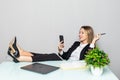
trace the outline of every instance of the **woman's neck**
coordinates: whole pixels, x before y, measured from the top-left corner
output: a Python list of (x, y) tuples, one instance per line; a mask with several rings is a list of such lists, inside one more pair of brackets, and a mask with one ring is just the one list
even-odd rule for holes
[(88, 42), (86, 41), (81, 41), (81, 44), (88, 44)]

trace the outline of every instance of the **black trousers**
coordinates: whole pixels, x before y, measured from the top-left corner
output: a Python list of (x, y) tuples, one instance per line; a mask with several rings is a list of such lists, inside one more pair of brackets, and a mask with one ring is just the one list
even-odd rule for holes
[(58, 60), (62, 60), (60, 56), (55, 53), (45, 54), (36, 53), (30, 52), (33, 54), (32, 59), (33, 62), (42, 61), (49, 61)]

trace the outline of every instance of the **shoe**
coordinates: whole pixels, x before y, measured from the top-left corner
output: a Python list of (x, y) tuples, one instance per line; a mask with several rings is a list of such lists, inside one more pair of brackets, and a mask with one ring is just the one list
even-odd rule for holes
[(13, 49), (14, 47), (15, 52), (13, 53), (16, 58), (20, 56), (19, 51), (16, 44), (17, 43), (16, 36), (12, 45)]
[(14, 62), (17, 63), (19, 62), (14, 55), (14, 53), (11, 53), (11, 48), (9, 46), (8, 51), (9, 52), (7, 52), (9, 56), (11, 56), (12, 57)]

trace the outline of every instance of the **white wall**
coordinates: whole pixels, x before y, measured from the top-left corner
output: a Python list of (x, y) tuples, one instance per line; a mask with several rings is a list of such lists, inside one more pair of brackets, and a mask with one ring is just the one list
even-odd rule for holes
[(120, 4), (119, 6), (120, 0), (0, 0), (0, 37), (1, 35), (0, 42), (0, 62), (7, 60), (11, 60), (11, 58), (7, 55), (7, 51), (10, 40), (15, 36), (17, 36), (17, 39), (20, 46), (29, 51), (38, 52), (48, 53), (53, 52), (57, 52), (58, 36), (59, 34), (63, 34), (65, 38), (65, 50), (67, 50), (72, 44), (75, 40), (78, 40), (78, 34), (80, 26), (85, 25), (92, 25), (96, 33), (105, 32), (108, 34), (102, 37), (98, 42), (98, 43), (101, 48), (102, 49), (108, 53), (111, 60), (111, 62), (110, 67), (115, 74), (119, 77), (120, 73), (119, 66), (120, 68), (119, 60), (120, 62), (119, 54), (120, 36), (119, 38), (120, 30), (119, 32), (120, 20)]

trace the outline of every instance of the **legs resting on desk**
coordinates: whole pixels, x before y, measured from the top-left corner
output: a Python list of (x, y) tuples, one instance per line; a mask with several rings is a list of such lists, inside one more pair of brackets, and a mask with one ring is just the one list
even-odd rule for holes
[(25, 51), (17, 45), (17, 41), (16, 37), (9, 43), (8, 54), (9, 55), (13, 58), (14, 63), (15, 62), (26, 61), (30, 61), (28, 62), (32, 61), (31, 55), (32, 57), (33, 55), (29, 52)]
[(9, 56), (13, 58), (13, 61), (17, 63), (18, 62), (34, 62), (41, 61), (54, 60), (61, 60), (61, 59), (58, 55), (54, 53), (50, 54), (42, 54), (30, 52), (26, 51), (19, 46), (18, 46), (16, 37), (9, 43), (8, 54)]

